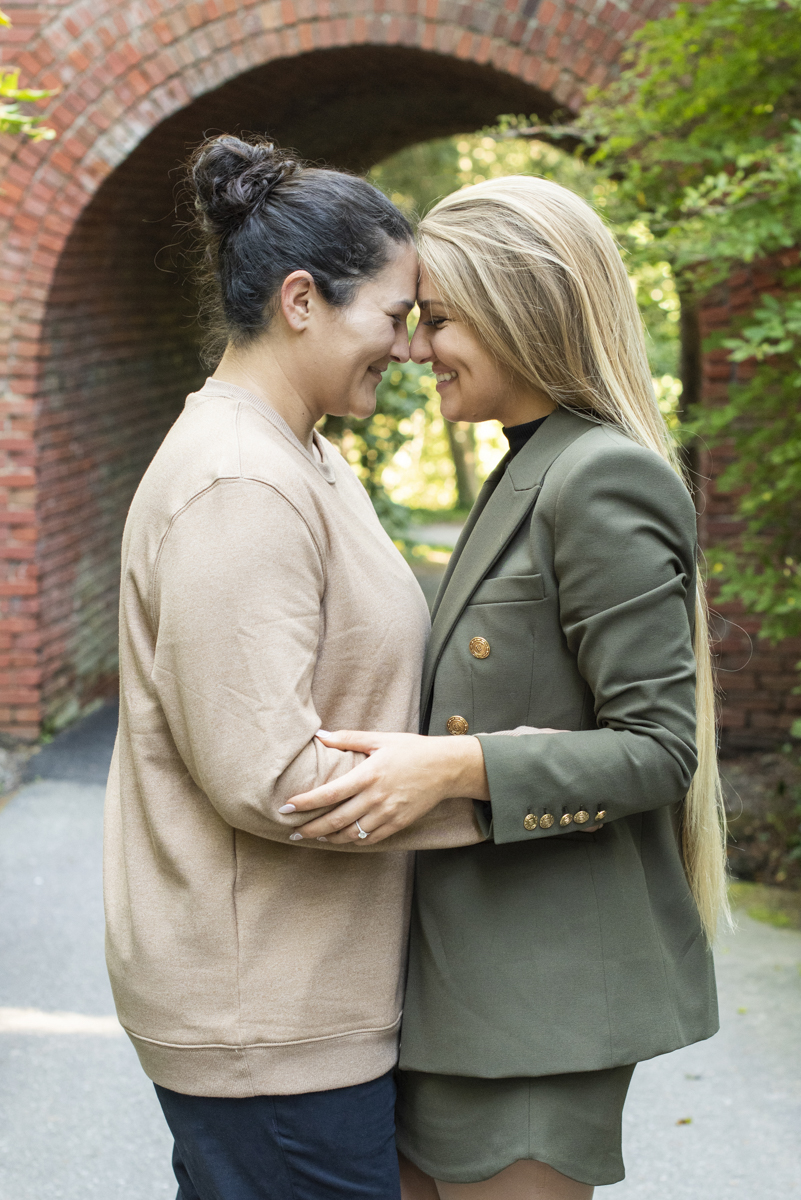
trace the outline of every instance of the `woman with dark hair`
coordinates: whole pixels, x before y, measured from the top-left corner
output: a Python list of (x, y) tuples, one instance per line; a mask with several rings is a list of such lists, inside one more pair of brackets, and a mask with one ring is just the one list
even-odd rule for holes
[(393, 1123), (394, 1081), (409, 902), (411, 849), (472, 843), (482, 838), (470, 802), (455, 800), (371, 853), (321, 840), (302, 842), (290, 797), (345, 774), (365, 756), (328, 748), (316, 736), (322, 725), (408, 732), (417, 727), (419, 679), (429, 623), (425, 603), (410, 570), (382, 529), (359, 479), (314, 426), (325, 414), (370, 416), (382, 370), (409, 357), (406, 318), (415, 299), (417, 263), (408, 223), (383, 195), (359, 177), (305, 166), (267, 142), (222, 136), (206, 142), (192, 158), (191, 175), (207, 269), (227, 344), (213, 376), (192, 396), (153, 460), (133, 500), (123, 539), (120, 623), (121, 719), (107, 793), (105, 863), (108, 963), (119, 1016), (155, 1086), (172, 1133), (179, 1200), (392, 1200), (400, 1195)]

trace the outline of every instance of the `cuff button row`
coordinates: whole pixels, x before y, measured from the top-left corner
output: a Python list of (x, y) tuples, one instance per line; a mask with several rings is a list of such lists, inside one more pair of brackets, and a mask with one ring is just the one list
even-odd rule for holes
[[(539, 819), (535, 814), (530, 812), (523, 819), (524, 828), (528, 831), (533, 831), (539, 827), (546, 830), (551, 828), (554, 824), (556, 819), (551, 813), (545, 812)], [(574, 822), (581, 826), (591, 819), (588, 810), (581, 809), (576, 814), (564, 813), (559, 820), (559, 826), (566, 827)], [(597, 810), (595, 817), (595, 822), (602, 821), (606, 816), (606, 810)]]

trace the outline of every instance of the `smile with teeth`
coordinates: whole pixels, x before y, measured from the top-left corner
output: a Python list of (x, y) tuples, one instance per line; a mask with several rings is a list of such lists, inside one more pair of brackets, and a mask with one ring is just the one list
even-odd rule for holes
[(452, 372), (438, 373), (436, 375), (436, 379), (438, 383), (449, 382), (457, 377), (457, 372), (451, 371)]

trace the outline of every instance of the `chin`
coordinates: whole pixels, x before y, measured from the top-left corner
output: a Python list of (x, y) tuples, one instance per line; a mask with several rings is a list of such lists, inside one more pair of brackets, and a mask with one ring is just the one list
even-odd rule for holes
[(465, 420), (470, 420), (471, 418), (463, 414), (457, 399), (446, 397), (441, 400), (440, 409), (442, 417), (450, 423), (453, 423)]
[(368, 419), (375, 413), (376, 407), (376, 396), (374, 392), (370, 396), (354, 399), (348, 407), (348, 415), (361, 420)]

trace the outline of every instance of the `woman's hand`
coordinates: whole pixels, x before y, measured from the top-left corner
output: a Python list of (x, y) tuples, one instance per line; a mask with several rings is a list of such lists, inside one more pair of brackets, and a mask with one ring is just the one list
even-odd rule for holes
[[(411, 825), (446, 798), (459, 796), (488, 801), (489, 794), (481, 745), (475, 737), (445, 738), (409, 734), (344, 731), (329, 733), (321, 730), (317, 736), (326, 746), (365, 753), (370, 756), (346, 774), (309, 792), (294, 797), (280, 812), (315, 810), (332, 804), (338, 807), (298, 828), (291, 839), (325, 838), (334, 844), (352, 842), (374, 844)], [(368, 837), (360, 839), (357, 821)]]

